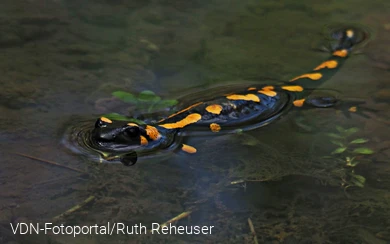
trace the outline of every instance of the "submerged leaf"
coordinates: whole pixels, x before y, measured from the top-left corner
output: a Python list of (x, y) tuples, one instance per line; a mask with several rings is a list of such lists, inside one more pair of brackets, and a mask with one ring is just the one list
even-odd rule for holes
[[(165, 108), (174, 106), (179, 102), (176, 100), (171, 99), (163, 100), (152, 91), (148, 90), (145, 90), (141, 92), (136, 96), (130, 93), (123, 91), (116, 91), (112, 93), (113, 96), (123, 101), (124, 102), (133, 104), (137, 105), (137, 109), (142, 110), (147, 110), (150, 114), (150, 112), (154, 112)], [(125, 120), (123, 117), (120, 119)]]
[(345, 145), (340, 141), (331, 140), (331, 144), (332, 143), (336, 145), (341, 147), (345, 147)]
[(365, 177), (364, 177), (360, 175), (352, 174), (351, 177), (352, 177), (358, 181), (359, 182), (363, 183), (364, 184), (366, 180)]
[(336, 126), (337, 131), (340, 133), (344, 132), (346, 130), (340, 126)]
[(360, 130), (356, 127), (353, 127), (348, 129), (346, 130), (345, 130), (343, 134), (346, 136), (349, 136), (359, 131)]
[(336, 149), (331, 153), (334, 154), (339, 154), (344, 152), (347, 148), (348, 147), (340, 147)]
[(364, 183), (362, 183), (354, 179), (351, 179), (351, 183), (355, 186), (363, 188), (364, 187)]
[(357, 166), (360, 162), (355, 160), (353, 161), (351, 161), (346, 164), (348, 166), (353, 167)]
[(116, 91), (112, 93), (113, 96), (123, 101), (123, 102), (130, 103), (137, 103), (137, 101), (136, 97), (132, 94), (127, 92), (121, 91)]
[(340, 135), (333, 133), (327, 133), (326, 135), (330, 137), (338, 139), (342, 139), (343, 137)]
[(353, 173), (351, 174), (350, 175), (351, 178), (350, 181), (354, 186), (363, 187), (364, 187), (365, 181), (366, 181), (365, 177), (361, 176), (362, 175), (357, 175)]
[(369, 141), (368, 139), (360, 138), (358, 139), (356, 139), (350, 142), (352, 144), (360, 144), (365, 143)]
[(139, 92), (138, 99), (141, 101), (153, 101), (155, 102), (160, 100), (162, 99), (158, 96), (152, 91), (148, 90), (145, 90), (140, 93)]
[(129, 117), (124, 116), (117, 113), (112, 113), (103, 115), (105, 117), (113, 120), (126, 121), (130, 119)]
[(372, 154), (375, 152), (371, 149), (367, 148), (356, 148), (353, 152), (353, 153), (366, 154)]
[(111, 113), (109, 114), (102, 115), (105, 117), (113, 120), (123, 121), (132, 122), (142, 125), (140, 124), (146, 124), (142, 121), (134, 118), (132, 118), (116, 113)]
[(141, 92), (140, 91), (139, 95), (145, 95), (152, 96), (156, 96), (154, 92), (150, 90), (145, 90)]
[(162, 100), (160, 103), (160, 104), (165, 106), (168, 107), (176, 105), (178, 102), (177, 100)]

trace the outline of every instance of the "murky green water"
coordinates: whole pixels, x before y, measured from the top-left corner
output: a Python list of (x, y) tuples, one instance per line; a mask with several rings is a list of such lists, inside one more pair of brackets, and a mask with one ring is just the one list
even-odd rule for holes
[[(384, 0), (328, 2), (320, 1), (185, 1), (25, 0), (0, 2), (0, 82), (1, 145), (0, 158), (0, 243), (248, 243), (254, 243), (247, 218), (252, 221), (259, 243), (386, 243), (390, 241), (390, 184), (389, 149), (390, 55), (388, 45), (390, 38), (390, 3)], [(318, 65), (328, 54), (312, 50), (322, 45), (324, 25), (351, 24), (365, 25), (373, 34), (371, 42), (361, 50), (362, 54), (352, 56), (345, 65), (323, 88), (338, 90), (342, 97), (365, 99), (367, 107), (379, 110), (368, 118), (353, 115), (349, 118), (331, 108), (299, 112), (292, 111), (284, 118), (268, 126), (242, 134), (213, 137), (190, 137), (188, 143), (197, 147), (197, 155), (170, 154), (141, 161), (131, 168), (118, 164), (97, 164), (72, 152), (61, 143), (67, 127), (86, 120), (93, 122), (101, 114), (112, 112), (128, 113), (129, 108), (118, 105), (111, 97), (112, 91), (121, 90), (136, 93), (149, 89), (165, 99), (174, 99), (218, 85), (237, 84), (249, 81), (273, 83), (268, 78), (287, 80)], [(163, 223), (185, 211), (192, 211), (191, 217), (180, 220), (177, 225), (194, 226), (214, 226), (212, 235), (123, 235), (54, 235), (13, 235), (9, 223), (52, 223), (70, 225), (105, 225), (109, 222), (133, 226), (140, 223), (150, 228), (153, 223)], [(336, 147), (326, 133), (337, 133), (336, 126), (360, 129), (348, 139), (369, 138), (365, 146), (376, 152), (359, 158), (361, 163), (354, 167), (346, 167), (345, 159), (336, 155), (326, 159)], [(81, 173), (18, 155), (23, 154), (51, 161), (87, 172)], [(95, 200), (60, 219), (52, 219), (92, 196)], [(364, 177), (364, 188), (357, 187), (356, 175)], [(131, 112), (143, 113), (132, 106)]]

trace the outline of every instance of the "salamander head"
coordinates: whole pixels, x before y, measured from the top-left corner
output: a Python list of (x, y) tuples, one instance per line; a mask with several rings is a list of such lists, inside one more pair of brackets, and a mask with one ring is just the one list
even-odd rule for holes
[(111, 120), (105, 117), (101, 117), (96, 122), (93, 130), (89, 134), (88, 147), (100, 153), (106, 161), (114, 160), (119, 158), (122, 163), (127, 164), (134, 164), (137, 156), (149, 154), (152, 151), (169, 147), (174, 144), (175, 136), (175, 130), (171, 130), (156, 126), (118, 121)]
[(104, 117), (100, 117), (96, 122), (93, 130), (91, 135), (91, 139), (100, 147), (104, 148), (108, 150), (113, 150), (115, 151), (123, 149), (127, 150), (135, 148), (141, 146), (141, 136), (146, 133), (144, 129), (137, 124), (133, 123), (129, 123), (114, 121)]

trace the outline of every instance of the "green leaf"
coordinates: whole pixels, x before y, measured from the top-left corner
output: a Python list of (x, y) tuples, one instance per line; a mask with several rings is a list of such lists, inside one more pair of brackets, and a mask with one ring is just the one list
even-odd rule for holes
[(340, 133), (344, 132), (346, 130), (340, 126), (336, 126), (337, 131)]
[(352, 179), (351, 178), (351, 183), (355, 186), (363, 188), (364, 187), (364, 183), (362, 183), (356, 180)]
[(123, 101), (124, 102), (129, 103), (133, 103), (133, 104), (137, 103), (137, 101), (136, 97), (132, 94), (127, 92), (121, 91), (116, 91), (112, 93), (113, 96)]
[(367, 148), (356, 148), (353, 152), (353, 153), (364, 154), (372, 154), (375, 152), (371, 149)]
[(341, 147), (345, 147), (345, 145), (340, 141), (331, 140), (331, 144), (332, 143), (336, 145)]
[(158, 111), (166, 108), (168, 107), (166, 106), (160, 102), (155, 104), (154, 104), (149, 108), (150, 112), (154, 111)]
[(355, 161), (351, 161), (346, 164), (348, 166), (353, 167), (357, 166), (360, 162), (360, 161), (353, 160)]
[(156, 103), (157, 103), (161, 101), (161, 98), (158, 96), (157, 96), (151, 100)]
[(359, 131), (360, 130), (356, 127), (351, 127), (353, 128), (350, 128), (344, 131), (343, 133), (345, 136), (349, 136)]
[[(173, 100), (163, 100), (157, 103), (153, 104), (153, 110), (156, 110), (154, 111), (165, 109), (173, 106), (174, 105), (176, 104), (171, 102)], [(168, 101), (170, 102), (165, 102)]]
[(166, 107), (168, 107), (176, 105), (178, 102), (177, 100), (163, 100), (159, 103)]
[(134, 118), (132, 118), (116, 113), (109, 113), (111, 114), (107, 114), (103, 115), (103, 116), (113, 120), (124, 121), (133, 122), (139, 124), (146, 124), (142, 121)]
[(330, 154), (339, 154), (344, 152), (347, 148), (348, 147), (340, 147), (336, 149)]
[(356, 186), (360, 187), (364, 187), (365, 181), (366, 181), (365, 177), (361, 176), (362, 175), (351, 174), (351, 182)]
[(152, 101), (158, 101), (162, 99), (158, 96), (156, 96), (154, 92), (149, 90), (145, 90), (140, 93), (139, 92), (138, 99), (141, 101), (149, 102)]
[(327, 133), (326, 135), (333, 138), (339, 139), (343, 139), (344, 138), (340, 135), (333, 133)]
[(145, 90), (141, 92), (140, 91), (139, 95), (145, 95), (152, 96), (156, 96), (154, 92), (150, 90)]
[(350, 142), (350, 144), (360, 144), (365, 143), (369, 141), (368, 139), (360, 138), (358, 139), (356, 139)]
[(124, 116), (117, 113), (109, 113), (111, 114), (107, 114), (103, 115), (103, 116), (113, 120), (126, 121), (130, 119), (129, 117)]
[(353, 174), (353, 178), (354, 178), (358, 181), (364, 184), (366, 180), (365, 177), (364, 177), (360, 175)]

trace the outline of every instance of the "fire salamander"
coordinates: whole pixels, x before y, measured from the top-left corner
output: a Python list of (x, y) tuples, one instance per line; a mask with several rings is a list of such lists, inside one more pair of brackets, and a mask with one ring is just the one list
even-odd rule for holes
[(330, 57), (310, 71), (295, 77), (279, 86), (272, 85), (252, 86), (242, 91), (222, 95), (207, 101), (200, 101), (180, 111), (152, 124), (145, 124), (127, 123), (123, 121), (114, 121), (103, 116), (97, 120), (93, 129), (88, 134), (88, 147), (98, 152), (108, 161), (120, 161), (126, 165), (136, 164), (137, 156), (147, 155), (158, 150), (168, 150), (179, 149), (190, 154), (196, 153), (197, 149), (181, 142), (182, 135), (186, 135), (187, 130), (192, 130), (208, 131), (212, 133), (234, 132), (238, 130), (247, 130), (257, 128), (268, 124), (279, 117), (292, 107), (306, 108), (317, 107), (332, 107), (337, 106), (346, 112), (359, 112), (359, 102), (343, 103), (331, 97), (320, 97), (308, 98), (310, 93), (333, 75), (343, 64), (348, 57), (353, 47), (364, 40), (365, 35), (359, 28), (351, 27), (336, 30), (332, 35), (337, 37), (337, 45), (332, 49)]

